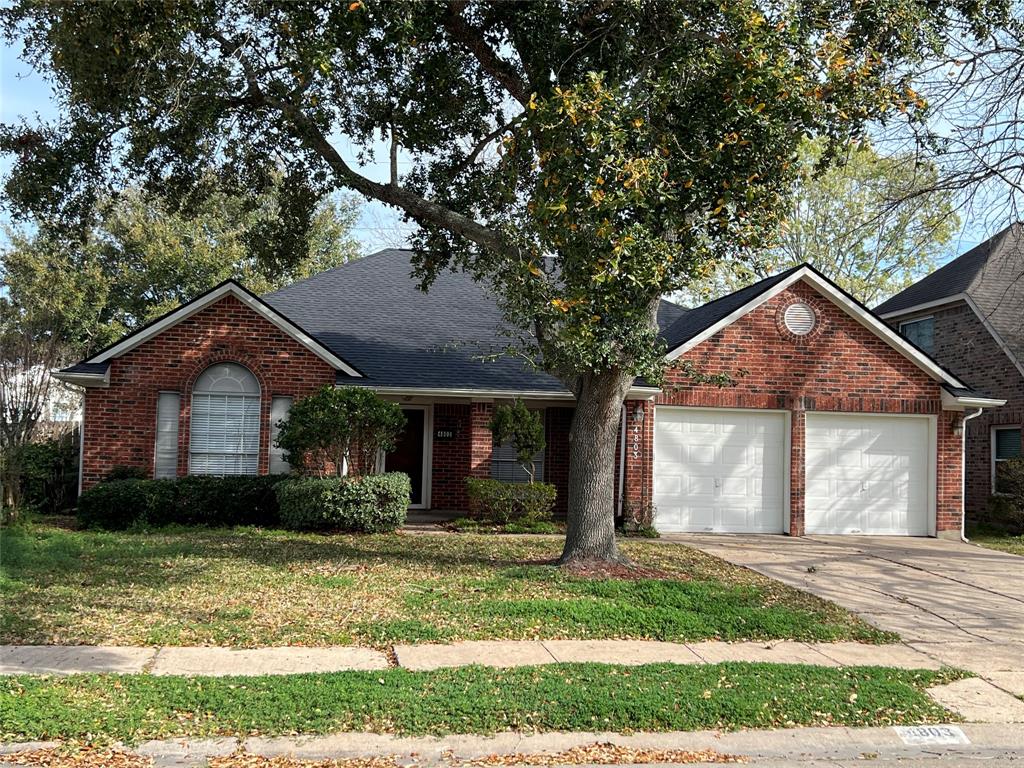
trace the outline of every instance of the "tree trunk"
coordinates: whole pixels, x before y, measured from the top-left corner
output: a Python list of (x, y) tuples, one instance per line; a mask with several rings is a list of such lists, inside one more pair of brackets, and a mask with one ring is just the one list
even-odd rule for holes
[(584, 560), (623, 561), (616, 544), (614, 526), (614, 511), (615, 445), (621, 421), (621, 408), (634, 376), (616, 369), (582, 376), (570, 432), (567, 536), (563, 552), (559, 560), (560, 564)]

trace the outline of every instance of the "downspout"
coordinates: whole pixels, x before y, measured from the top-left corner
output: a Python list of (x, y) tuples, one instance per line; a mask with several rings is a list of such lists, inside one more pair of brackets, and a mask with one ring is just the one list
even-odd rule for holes
[(620, 446), (619, 467), (617, 507), (616, 517), (621, 519), (623, 514), (624, 487), (625, 471), (626, 447), (627, 434), (626, 433), (626, 407), (623, 403), (621, 410)]
[(961, 523), (960, 538), (963, 543), (971, 543), (966, 536), (966, 472), (967, 468), (966, 463), (966, 444), (967, 422), (981, 415), (984, 409), (979, 407), (975, 412), (963, 418), (961, 428), (962, 426), (961, 481)]

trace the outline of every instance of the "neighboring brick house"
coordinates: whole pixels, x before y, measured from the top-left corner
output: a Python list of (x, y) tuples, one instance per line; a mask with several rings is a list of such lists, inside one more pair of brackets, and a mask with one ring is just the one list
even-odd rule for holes
[[(229, 281), (60, 374), (65, 381), (86, 387), (81, 482), (88, 488), (120, 465), (136, 466), (157, 477), (287, 471), (273, 438), (274, 427), (293, 401), (326, 384), (365, 386), (402, 405), (409, 423), (398, 448), (385, 456), (385, 469), (407, 472), (413, 481), (413, 508), (464, 510), (466, 477), (526, 478), (503, 446), (494, 446), (487, 425), (496, 403), (518, 398), (543, 414), (548, 448), (536, 458), (537, 474), (559, 490), (558, 510), (565, 511), (574, 397), (559, 381), (502, 352), (510, 342), (497, 305), (484, 287), (463, 273), (445, 273), (424, 295), (411, 277), (409, 251), (388, 250), (302, 281), (260, 298)], [(800, 266), (693, 310), (662, 302), (658, 319), (668, 359), (675, 362), (660, 389), (638, 382), (627, 395), (616, 453), (616, 505), (621, 514), (653, 510), (655, 526), (664, 531), (958, 535), (961, 522), (961, 422), (964, 409), (1001, 403), (978, 395), (812, 268)], [(725, 387), (695, 381), (691, 372), (731, 376)]]
[(878, 315), (976, 390), (1006, 401), (1002, 407), (990, 408), (967, 421), (966, 507), (969, 515), (981, 514), (994, 488), (997, 466), (1001, 461), (1021, 455), (1021, 432), (1024, 421), (1024, 244), (1024, 229), (1018, 222), (957, 258), (875, 308)]

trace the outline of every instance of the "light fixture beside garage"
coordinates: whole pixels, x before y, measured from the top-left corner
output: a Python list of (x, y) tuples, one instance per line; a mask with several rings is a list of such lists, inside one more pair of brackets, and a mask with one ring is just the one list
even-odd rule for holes
[(793, 334), (797, 336), (806, 336), (814, 330), (817, 320), (814, 309), (808, 304), (803, 302), (795, 302), (786, 307), (783, 318), (786, 329)]

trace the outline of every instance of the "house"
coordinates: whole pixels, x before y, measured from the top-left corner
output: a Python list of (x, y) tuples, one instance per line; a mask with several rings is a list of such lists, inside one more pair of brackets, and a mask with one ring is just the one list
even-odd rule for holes
[[(508, 457), (494, 447), (487, 425), (496, 402), (518, 397), (543, 414), (547, 443), (537, 471), (557, 487), (564, 512), (573, 397), (558, 380), (500, 352), (510, 343), (498, 307), (484, 286), (462, 273), (445, 273), (425, 295), (412, 281), (409, 251), (387, 250), (258, 297), (230, 280), (61, 373), (63, 380), (86, 387), (81, 479), (83, 488), (98, 483), (114, 466), (137, 465), (158, 478), (197, 473), (267, 473), (288, 469), (273, 443), (274, 425), (295, 400), (326, 384), (366, 386), (402, 404), (409, 422), (400, 446), (385, 457), (385, 469), (408, 472), (413, 484), (412, 507), (453, 510), (466, 508), (465, 477), (509, 476)], [(638, 382), (627, 395), (619, 440), (616, 494), (618, 510), (656, 507), (655, 525), (662, 531), (959, 535), (962, 509), (962, 421), (965, 410), (1003, 404), (978, 394), (811, 267), (802, 265), (690, 311), (664, 301), (658, 320), (668, 359), (733, 376), (732, 387), (694, 382), (683, 365), (673, 365), (660, 389)]]
[(1007, 402), (1002, 407), (990, 408), (967, 421), (966, 506), (969, 516), (981, 513), (994, 489), (999, 462), (1021, 455), (1021, 431), (1024, 420), (1024, 240), (1024, 228), (1019, 222), (985, 241), (878, 306), (875, 310), (884, 320), (969, 385)]

